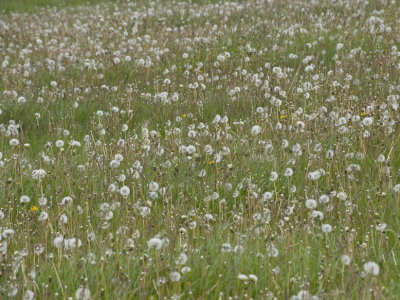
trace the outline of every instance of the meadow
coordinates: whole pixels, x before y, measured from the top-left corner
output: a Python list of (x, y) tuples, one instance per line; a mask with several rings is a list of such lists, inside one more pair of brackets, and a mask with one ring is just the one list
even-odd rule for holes
[(398, 1), (384, 0), (287, 0), (205, 1), (0, 0), (0, 299), (279, 299), (302, 300), (335, 299), (398, 299), (400, 292), (400, 6)]

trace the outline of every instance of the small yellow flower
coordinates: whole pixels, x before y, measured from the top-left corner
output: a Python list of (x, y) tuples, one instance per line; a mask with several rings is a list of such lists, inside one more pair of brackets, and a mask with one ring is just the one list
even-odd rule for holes
[(207, 163), (210, 165), (214, 165), (215, 163), (215, 161), (211, 161)]
[(282, 115), (281, 114), (280, 119), (284, 119), (288, 116), (285, 115)]
[(37, 206), (33, 206), (29, 209), (32, 211), (38, 211), (39, 209)]
[(181, 115), (182, 118), (186, 118), (187, 117), (187, 113), (186, 115), (185, 113)]
[(368, 114), (366, 112), (362, 112), (361, 115), (362, 116), (366, 116)]

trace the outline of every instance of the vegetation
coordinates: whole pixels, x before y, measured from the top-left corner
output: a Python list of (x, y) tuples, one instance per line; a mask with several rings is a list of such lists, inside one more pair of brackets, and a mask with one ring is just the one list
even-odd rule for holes
[(0, 299), (246, 299), (396, 299), (400, 291), (398, 265), (400, 261), (400, 137), (399, 133), (400, 65), (400, 9), (395, 1), (308, 1), (160, 1), (0, 0), (0, 243)]

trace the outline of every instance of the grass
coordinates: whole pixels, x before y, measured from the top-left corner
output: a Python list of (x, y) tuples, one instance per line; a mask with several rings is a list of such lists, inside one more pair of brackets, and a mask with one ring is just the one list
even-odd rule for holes
[[(1, 0), (0, 58), (0, 293), (2, 299), (167, 299), (396, 299), (399, 292), (397, 265), (400, 260), (399, 238), (399, 117), (397, 105), (399, 99), (398, 10), (380, 1), (359, 2), (259, 1), (197, 1), (187, 2), (107, 1)], [(44, 173), (43, 178), (34, 177), (39, 171)]]
[(70, 8), (78, 6), (89, 5), (94, 5), (103, 3), (108, 2), (119, 1), (117, 0), (84, 0), (86, 1), (78, 0), (0, 0), (0, 12), (11, 13), (18, 13), (20, 12), (33, 13), (37, 12), (42, 9), (51, 8), (61, 9), (64, 8)]

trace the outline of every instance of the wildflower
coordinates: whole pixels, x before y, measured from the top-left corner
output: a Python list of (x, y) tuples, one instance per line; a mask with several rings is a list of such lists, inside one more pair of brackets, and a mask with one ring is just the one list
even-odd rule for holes
[(331, 159), (334, 157), (334, 151), (332, 150), (328, 150), (326, 153), (326, 158)]
[(144, 218), (145, 217), (149, 216), (151, 212), (150, 208), (145, 206), (144, 207), (140, 207), (139, 210), (140, 215)]
[(33, 206), (29, 209), (32, 211), (38, 211), (39, 208), (37, 206)]
[(19, 96), (17, 100), (18, 104), (23, 104), (27, 102), (26, 98), (22, 96), (20, 98)]
[(32, 173), (32, 178), (36, 180), (38, 180), (44, 178), (46, 175), (46, 171), (42, 169), (37, 169), (39, 170), (34, 170)]
[(380, 267), (379, 266), (376, 262), (370, 261), (368, 262), (366, 262), (363, 267), (366, 274), (370, 274), (374, 276), (378, 276), (380, 271)]
[(72, 204), (73, 200), (72, 197), (68, 196), (64, 197), (63, 197), (60, 204), (64, 206)]
[(273, 193), (271, 192), (266, 192), (264, 193), (263, 193), (262, 197), (262, 201), (266, 201), (272, 198), (273, 197)]
[(350, 265), (351, 261), (351, 258), (347, 255), (345, 254), (341, 256), (341, 263), (346, 266)]
[(273, 244), (269, 244), (267, 247), (267, 253), (268, 257), (274, 257), (274, 258), (278, 257), (279, 253), (279, 251)]
[(229, 243), (225, 243), (223, 244), (222, 244), (221, 248), (221, 252), (224, 253), (228, 253), (232, 251), (232, 247)]
[(15, 233), (16, 232), (12, 229), (6, 229), (2, 232), (2, 236), (5, 238), (7, 238), (14, 235)]
[(170, 276), (170, 280), (173, 282), (177, 282), (180, 281), (181, 277), (181, 274), (178, 272), (174, 272), (176, 271), (172, 272), (171, 271), (169, 278)]
[(286, 149), (289, 145), (289, 141), (287, 139), (283, 139), (281, 143), (281, 147), (284, 149)]
[(38, 255), (42, 254), (45, 248), (44, 247), (42, 244), (36, 244), (34, 247), (34, 252), (37, 256)]
[(70, 145), (73, 147), (80, 147), (81, 145), (82, 144), (78, 141), (73, 140), (73, 141), (70, 142)]
[(315, 181), (321, 178), (322, 176), (322, 172), (319, 170), (311, 172), (308, 173), (308, 179), (314, 181)]
[(151, 249), (160, 250), (163, 245), (163, 244), (162, 240), (157, 237), (153, 237), (155, 238), (150, 239), (147, 243), (149, 249)]
[(159, 184), (156, 182), (150, 182), (148, 185), (149, 190), (152, 192), (157, 192), (159, 188)]
[(325, 195), (321, 195), (319, 198), (319, 202), (322, 204), (327, 204), (330, 200), (329, 196), (324, 194)]
[(33, 300), (35, 296), (34, 292), (30, 290), (26, 290), (24, 294), (22, 299), (25, 300)]
[(387, 224), (385, 223), (380, 223), (375, 226), (376, 230), (383, 232), (384, 232), (387, 227)]
[(122, 162), (124, 159), (123, 155), (119, 154), (116, 154), (114, 157), (115, 160), (119, 162)]
[(323, 213), (319, 211), (313, 210), (311, 214), (311, 217), (315, 219), (318, 218), (321, 220), (324, 218), (324, 214)]
[(64, 141), (62, 140), (57, 140), (55, 143), (56, 147), (60, 148), (64, 147)]
[(38, 205), (42, 207), (42, 206), (46, 206), (47, 204), (47, 198), (45, 197), (40, 197), (38, 201)]
[(80, 239), (75, 238), (72, 238), (68, 239), (64, 239), (64, 248), (67, 250), (71, 250), (77, 247), (81, 247), (82, 243)]
[(332, 230), (332, 226), (329, 224), (323, 224), (322, 227), (322, 231), (325, 233), (330, 233)]
[(195, 221), (193, 221), (189, 223), (189, 227), (192, 231), (193, 230), (197, 227), (197, 222)]
[(317, 202), (313, 199), (307, 199), (306, 202), (306, 204), (305, 204), (307, 208), (311, 209), (315, 209), (317, 206)]
[(337, 195), (338, 198), (343, 201), (347, 199), (347, 194), (343, 192), (339, 192)]
[(295, 299), (302, 300), (314, 299), (307, 290), (300, 290), (298, 294), (297, 293), (297, 298)]
[(188, 259), (187, 255), (185, 253), (181, 253), (178, 258), (175, 262), (177, 265), (182, 265), (186, 264), (186, 263)]
[(63, 236), (57, 236), (53, 241), (53, 245), (57, 248), (59, 249), (63, 247), (63, 244), (64, 240)]
[(66, 214), (62, 214), (59, 219), (61, 224), (67, 224), (68, 222), (68, 216)]
[(272, 182), (276, 181), (278, 178), (278, 173), (274, 171), (273, 170), (270, 174), (270, 176), (269, 180)]
[(247, 275), (243, 274), (239, 274), (237, 278), (241, 281), (248, 281), (249, 279), (249, 277)]
[(11, 145), (9, 146), (15, 147), (19, 145), (20, 144), (19, 140), (15, 139), (11, 139), (9, 143)]
[(204, 152), (205, 150), (206, 154), (211, 155), (213, 154), (213, 147), (210, 145), (205, 145), (204, 148)]
[(114, 160), (111, 161), (109, 165), (111, 168), (115, 168), (114, 169), (119, 167), (120, 165), (120, 161), (114, 159)]
[(130, 190), (128, 186), (122, 186), (119, 191), (120, 194), (124, 197), (128, 197), (130, 194)]
[(185, 266), (181, 268), (181, 273), (185, 275), (186, 274), (190, 272), (191, 272), (191, 268), (187, 266)]
[(118, 177), (118, 181), (120, 182), (124, 182), (126, 179), (126, 175), (124, 174), (120, 174)]
[(371, 117), (367, 117), (362, 120), (362, 124), (365, 126), (371, 126), (373, 122), (373, 118)]
[(261, 127), (257, 125), (256, 125), (254, 126), (253, 126), (251, 130), (251, 134), (255, 136), (260, 134), (261, 132)]
[(157, 285), (160, 286), (161, 286), (167, 283), (167, 279), (165, 277), (161, 277), (157, 279)]
[(294, 173), (292, 169), (291, 168), (287, 168), (284, 172), (284, 176), (287, 177), (291, 177), (293, 174)]
[(186, 153), (190, 155), (194, 154), (196, 151), (196, 147), (192, 145), (190, 145), (186, 147)]
[(248, 276), (249, 280), (255, 282), (259, 281), (258, 280), (258, 277), (256, 275), (252, 274), (251, 274), (249, 275)]
[(48, 216), (48, 213), (43, 211), (42, 211), (38, 217), (38, 221), (43, 221), (47, 220)]
[(233, 252), (237, 254), (239, 253), (243, 253), (244, 251), (244, 247), (241, 245), (236, 245), (233, 250)]
[(76, 290), (75, 296), (76, 300), (90, 300), (91, 298), (91, 294), (89, 289), (82, 286)]
[(24, 195), (20, 197), (20, 203), (25, 204), (25, 203), (29, 203), (30, 201), (30, 197), (26, 195)]

